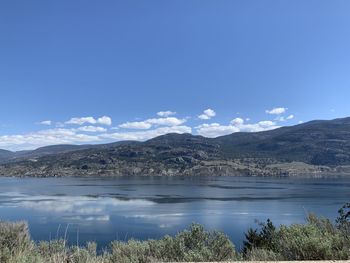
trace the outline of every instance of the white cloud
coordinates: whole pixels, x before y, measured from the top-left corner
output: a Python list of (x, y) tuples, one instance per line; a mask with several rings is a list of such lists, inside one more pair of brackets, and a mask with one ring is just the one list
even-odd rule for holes
[(280, 127), (278, 126), (277, 126), (275, 122), (271, 121), (261, 121), (257, 123), (250, 124), (246, 124), (243, 119), (239, 118), (235, 118), (229, 123), (232, 125), (240, 129), (239, 130), (239, 131), (246, 132), (256, 132), (273, 129)]
[(167, 117), (165, 118), (156, 118), (148, 119), (143, 121), (135, 122), (127, 122), (120, 125), (119, 126), (120, 128), (135, 129), (150, 129), (153, 125), (160, 126), (175, 126), (180, 125), (186, 122), (186, 119), (179, 119), (175, 117)]
[[(125, 140), (135, 140), (142, 141), (153, 138), (157, 136), (169, 133), (192, 133), (192, 128), (184, 125), (188, 118), (181, 119), (168, 116), (174, 112), (167, 111), (162, 112), (158, 112), (158, 116), (162, 115), (167, 117), (152, 118), (140, 121), (130, 122), (126, 122), (108, 130), (104, 125), (112, 125), (111, 117), (103, 116), (99, 118), (89, 117), (80, 117), (72, 118), (64, 123), (44, 121), (42, 123), (46, 125), (55, 124), (56, 128), (42, 130), (25, 134), (4, 135), (0, 137), (0, 148), (15, 150), (27, 150), (37, 148), (42, 146), (60, 144), (88, 144)], [(274, 129), (279, 127), (278, 121), (294, 119), (294, 114), (286, 117), (280, 116), (276, 116), (275, 121), (267, 120), (254, 123), (245, 123), (250, 119), (246, 119), (237, 117), (227, 124), (211, 123), (206, 123), (199, 126), (195, 127), (195, 133), (208, 137), (215, 137), (236, 132), (256, 132)], [(217, 115), (212, 109), (208, 109), (203, 112), (204, 117), (201, 119), (209, 119)], [(79, 125), (78, 127), (64, 127), (66, 124)], [(283, 111), (276, 108), (270, 111), (275, 113)], [(121, 129), (133, 129), (136, 131), (126, 131)]]
[(270, 110), (267, 110), (265, 111), (267, 114), (278, 115), (285, 113), (287, 110), (287, 108), (281, 107), (277, 107), (279, 108), (274, 108)]
[(196, 128), (197, 133), (203, 136), (208, 137), (216, 137), (229, 134), (236, 132), (257, 132), (275, 129), (280, 127), (278, 126), (277, 126), (275, 122), (271, 121), (261, 121), (257, 123), (253, 124), (245, 124), (243, 119), (239, 118), (236, 118), (231, 121), (229, 125), (221, 125), (217, 123), (207, 124), (203, 124), (197, 127)]
[(86, 123), (91, 124), (97, 124), (108, 125), (108, 126), (112, 124), (112, 121), (110, 117), (107, 116), (103, 116), (97, 119), (96, 119), (93, 117), (74, 117), (64, 123), (67, 124), (82, 125)]
[(6, 135), (0, 136), (0, 148), (5, 148), (13, 150), (23, 150), (32, 149), (40, 147), (49, 145), (62, 144), (80, 144), (96, 142), (100, 142), (101, 139), (97, 136), (90, 135), (79, 133), (74, 129), (70, 129), (56, 128), (54, 129), (48, 129), (26, 134), (14, 135)]
[(232, 125), (237, 126), (242, 125), (244, 122), (245, 121), (241, 118), (236, 118), (232, 120), (231, 123)]
[(106, 132), (107, 130), (107, 129), (102, 127), (96, 126), (83, 126), (81, 127), (80, 127), (76, 130), (87, 132)]
[(66, 125), (64, 123), (60, 122), (56, 122), (55, 125), (57, 128), (62, 128)]
[[(140, 122), (128, 122), (120, 125), (119, 128), (142, 129), (147, 129), (147, 131), (142, 131), (109, 133), (107, 129), (103, 127), (94, 125), (100, 124), (103, 125), (109, 125), (113, 122), (109, 116), (104, 116), (99, 118), (89, 117), (78, 117), (72, 118), (64, 123), (55, 122), (56, 128), (42, 130), (25, 134), (4, 135), (0, 137), (0, 148), (4, 148), (12, 150), (27, 150), (49, 145), (62, 144), (75, 144), (96, 143), (107, 142), (113, 140), (146, 140), (161, 135), (172, 132), (177, 133), (191, 133), (192, 129), (189, 127), (180, 125), (186, 122), (186, 119), (180, 119), (173, 117), (153, 118)], [(78, 125), (82, 125), (76, 128), (65, 128), (65, 124)], [(96, 133), (94, 134), (87, 134), (85, 133)], [(91, 125), (83, 125), (84, 124), (93, 124)], [(113, 131), (119, 127), (115, 127)], [(152, 127), (156, 127), (149, 131)]]
[(47, 125), (51, 125), (52, 123), (52, 121), (50, 120), (44, 120), (46, 121), (42, 121), (38, 124)]
[(110, 126), (112, 123), (112, 119), (110, 117), (106, 116), (103, 116), (97, 119), (97, 123), (104, 125)]
[(80, 125), (87, 123), (92, 124), (96, 124), (97, 120), (96, 122), (95, 118), (91, 117), (76, 117), (72, 118), (68, 121), (65, 122), (65, 124), (69, 124)]
[(192, 131), (191, 127), (185, 126), (175, 126), (171, 127), (160, 127), (155, 129), (144, 131), (123, 132), (111, 133), (102, 134), (101, 137), (102, 138), (116, 140), (132, 140), (143, 141), (162, 135), (169, 133), (191, 133)]
[(276, 125), (276, 123), (272, 121), (261, 121), (257, 123), (259, 124), (258, 125), (263, 128), (268, 128), (272, 127)]
[(146, 120), (146, 122), (152, 124), (156, 125), (169, 126), (173, 126), (180, 125), (186, 122), (186, 120), (184, 119), (180, 119), (173, 117), (168, 117), (164, 118), (155, 118)]
[(290, 115), (285, 119), (290, 120), (294, 118), (294, 115), (292, 114)]
[(216, 112), (213, 110), (209, 108), (209, 109), (204, 110), (204, 112), (202, 114), (198, 116), (198, 118), (203, 120), (207, 120), (211, 119), (211, 118), (216, 116)]
[(129, 129), (150, 129), (152, 126), (152, 124), (142, 121), (140, 122), (127, 122), (120, 125), (119, 126), (120, 128)]
[(207, 116), (208, 115), (202, 114), (197, 117), (202, 120), (207, 120), (211, 118)]
[(280, 127), (275, 122), (269, 121), (263, 121), (253, 124), (245, 124), (240, 127), (240, 131), (245, 132), (258, 132), (270, 130), (275, 129)]
[(156, 114), (161, 117), (166, 117), (171, 116), (176, 114), (176, 112), (168, 111), (161, 111)]
[(216, 115), (215, 111), (211, 109), (208, 109), (204, 111), (204, 115), (205, 114), (210, 117), (214, 117)]
[(282, 122), (293, 119), (294, 117), (294, 115), (292, 114), (286, 117), (282, 116), (277, 117), (275, 120), (281, 122)]
[(203, 136), (208, 137), (216, 137), (229, 134), (240, 131), (239, 128), (236, 127), (232, 125), (226, 125), (228, 126), (217, 124), (219, 123), (213, 123), (209, 124), (203, 124), (197, 127), (197, 133)]

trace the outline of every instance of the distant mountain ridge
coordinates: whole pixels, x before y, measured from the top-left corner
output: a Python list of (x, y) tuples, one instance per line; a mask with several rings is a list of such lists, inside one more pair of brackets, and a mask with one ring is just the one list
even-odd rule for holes
[(0, 151), (0, 175), (9, 176), (30, 176), (117, 175), (239, 175), (290, 176), (303, 175), (312, 176), (335, 175), (350, 175), (350, 118), (340, 118), (342, 119), (313, 121), (293, 126), (284, 127), (269, 131), (250, 133), (240, 132), (214, 138), (207, 138), (202, 136), (187, 134), (166, 134), (144, 142), (129, 141), (98, 145), (56, 145), (39, 148), (33, 151), (19, 152)]
[(0, 160), (6, 158), (11, 158), (9, 157), (13, 156), (14, 153), (10, 151), (6, 150), (0, 149)]
[(127, 143), (137, 143), (139, 142), (127, 141), (122, 141), (106, 144), (100, 144), (92, 145), (94, 144), (78, 145), (68, 144), (52, 145), (41, 147), (34, 150), (29, 150), (13, 152), (11, 151), (0, 149), (0, 164), (3, 163), (13, 162), (23, 160), (30, 158), (37, 158), (49, 155), (64, 153), (86, 149), (99, 148), (104, 148), (113, 146), (120, 145)]
[(245, 156), (264, 157), (274, 158), (285, 161), (302, 161), (309, 164), (320, 165), (335, 165), (350, 164), (350, 118), (343, 118), (329, 121), (313, 121), (289, 127), (284, 127), (266, 132), (254, 133), (233, 134), (216, 138), (224, 148), (224, 151), (230, 156), (237, 157), (237, 155)]

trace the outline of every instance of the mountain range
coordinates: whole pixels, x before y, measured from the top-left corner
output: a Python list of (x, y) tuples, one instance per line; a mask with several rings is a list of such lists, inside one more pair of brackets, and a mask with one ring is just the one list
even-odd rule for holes
[(240, 132), (214, 138), (207, 138), (202, 136), (187, 134), (166, 134), (144, 142), (128, 141), (97, 145), (57, 145), (42, 147), (35, 150), (14, 152), (0, 149), (0, 175), (7, 176), (79, 176), (140, 175), (144, 176), (157, 175), (242, 175), (261, 176), (325, 176), (350, 175), (350, 117), (331, 120), (317, 120), (293, 126), (284, 127), (273, 130), (260, 132)]

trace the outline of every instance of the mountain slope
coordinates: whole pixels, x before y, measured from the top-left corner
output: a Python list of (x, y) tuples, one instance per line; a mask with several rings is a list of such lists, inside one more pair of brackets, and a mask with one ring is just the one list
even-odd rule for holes
[(254, 157), (273, 158), (277, 160), (290, 162), (293, 161), (300, 161), (316, 165), (339, 165), (350, 164), (350, 118), (345, 118), (329, 121), (314, 121), (290, 127), (283, 127), (275, 130), (257, 133), (238, 133), (220, 137), (213, 140), (221, 145), (223, 151), (227, 156), (235, 158), (244, 157)]
[(0, 165), (0, 175), (60, 176), (81, 175), (243, 175), (292, 175), (311, 174), (316, 177), (325, 174), (350, 174), (350, 118), (344, 118), (327, 121), (314, 121), (290, 127), (284, 127), (269, 131), (253, 133), (236, 133), (215, 138), (208, 138), (186, 134), (169, 134), (157, 137), (145, 142), (119, 142), (111, 144), (74, 146), (52, 146), (38, 149), (19, 159)]
[(13, 152), (1, 149), (0, 150), (0, 160), (3, 159), (11, 158), (12, 155), (13, 157)]
[(39, 158), (45, 156), (58, 154), (71, 152), (86, 149), (102, 149), (125, 144), (135, 144), (140, 143), (135, 141), (121, 141), (113, 143), (106, 144), (88, 145), (72, 145), (66, 144), (46, 146), (38, 148), (34, 150), (30, 150), (14, 152), (9, 151), (0, 149), (0, 163), (16, 162), (21, 161), (28, 159)]

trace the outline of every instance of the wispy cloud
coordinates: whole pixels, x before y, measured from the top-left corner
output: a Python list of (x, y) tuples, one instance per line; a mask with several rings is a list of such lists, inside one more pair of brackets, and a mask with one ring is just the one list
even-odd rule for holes
[(275, 115), (279, 115), (284, 113), (289, 109), (282, 107), (277, 107), (275, 108), (274, 108), (270, 110), (268, 110), (264, 111), (268, 114)]
[(236, 132), (257, 132), (275, 129), (280, 127), (275, 122), (271, 121), (261, 121), (257, 123), (250, 124), (246, 124), (242, 118), (235, 118), (227, 125), (223, 125), (216, 123), (198, 125), (196, 128), (197, 133), (203, 136), (208, 137), (216, 137), (229, 134)]
[(119, 124), (119, 128), (130, 129), (150, 129), (152, 126), (153, 125), (144, 121), (139, 121), (141, 122), (127, 122), (120, 125)]
[(110, 117), (106, 116), (103, 116), (99, 118), (98, 117), (97, 122), (98, 124), (110, 126), (112, 124), (112, 120)]
[(103, 134), (102, 133), (101, 138), (107, 139), (118, 140), (133, 140), (142, 141), (146, 140), (162, 135), (169, 133), (192, 133), (192, 128), (187, 126), (173, 126), (171, 127), (160, 127), (155, 129), (144, 131), (137, 131), (123, 132), (109, 133)]
[(80, 126), (77, 130), (79, 131), (88, 132), (106, 132), (107, 130), (106, 128), (97, 126), (83, 126), (81, 128)]
[(98, 136), (94, 135), (89, 135), (78, 132), (74, 129), (54, 128), (56, 129), (48, 129), (30, 133), (26, 134), (14, 135), (6, 135), (0, 136), (0, 148), (6, 148), (14, 150), (20, 150), (31, 149), (39, 147), (48, 145), (61, 144), (77, 144), (97, 142), (101, 140)]
[(47, 120), (39, 122), (39, 124), (45, 125), (49, 125), (48, 126), (52, 124), (52, 121), (50, 120)]
[(202, 114), (197, 117), (202, 120), (207, 120), (211, 119), (211, 118), (216, 116), (216, 112), (213, 110), (209, 108), (209, 109), (204, 110)]
[(295, 116), (292, 114), (288, 116), (285, 118), (288, 120), (294, 119)]
[(292, 120), (294, 117), (294, 115), (292, 114), (290, 115), (286, 116), (288, 117), (282, 116), (278, 116), (275, 120), (280, 122), (289, 121), (287, 120)]
[(180, 119), (173, 117), (167, 117), (165, 118), (157, 118), (149, 119), (145, 122), (147, 122), (154, 125), (171, 126), (181, 125), (182, 124), (186, 122), (186, 119)]
[(74, 117), (64, 123), (66, 124), (81, 125), (87, 123), (92, 124), (96, 124), (96, 122), (95, 118), (91, 117)]
[(153, 118), (142, 121), (134, 122), (127, 122), (120, 125), (119, 126), (120, 128), (129, 129), (150, 129), (153, 125), (158, 126), (174, 126), (181, 125), (186, 122), (186, 119), (179, 119), (175, 117), (167, 117), (163, 118)]
[(206, 137), (216, 137), (229, 134), (240, 131), (239, 128), (236, 127), (232, 125), (221, 125), (218, 123), (212, 123), (210, 124), (203, 124), (199, 126), (196, 127), (196, 130), (198, 134)]
[(161, 117), (168, 117), (176, 114), (176, 112), (170, 111), (161, 111), (157, 112), (157, 115)]
[(65, 124), (80, 125), (87, 124), (85, 123), (92, 124), (98, 124), (110, 126), (112, 124), (112, 120), (110, 117), (106, 116), (102, 116), (102, 117), (96, 119), (93, 117), (75, 117), (65, 122)]

